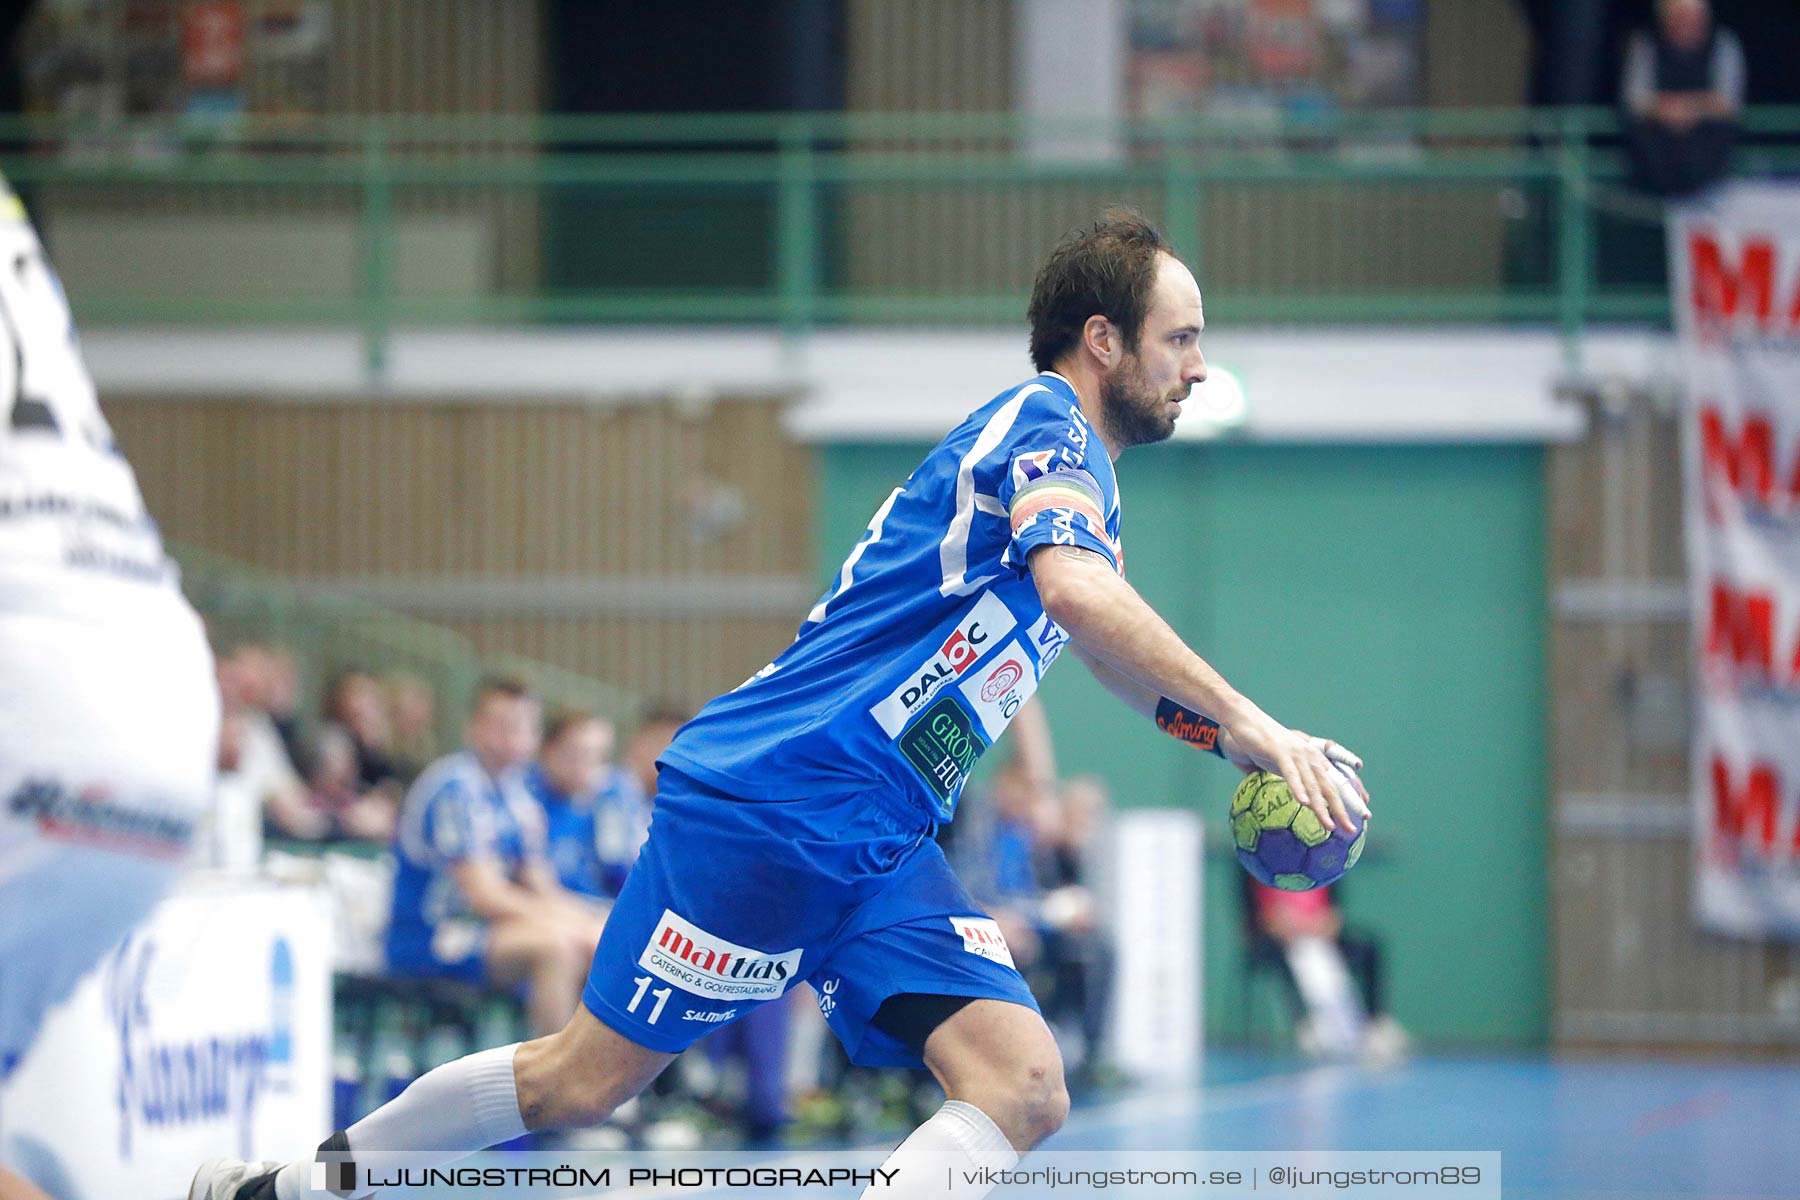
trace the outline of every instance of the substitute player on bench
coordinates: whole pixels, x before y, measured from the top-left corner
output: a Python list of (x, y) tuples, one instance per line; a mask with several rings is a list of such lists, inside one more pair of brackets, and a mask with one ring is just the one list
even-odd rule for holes
[[(1030, 306), (1032, 360), (1042, 373), (986, 403), (948, 435), (885, 501), (786, 651), (753, 679), (704, 708), (663, 755), (653, 831), (604, 929), (580, 1011), (553, 1037), (483, 1052), (429, 1072), (392, 1103), (327, 1141), (320, 1151), (379, 1167), (383, 1151), (434, 1151), (441, 1160), (533, 1130), (594, 1124), (642, 1088), (697, 1038), (805, 979), (854, 1062), (929, 1066), (949, 1098), (887, 1161), (902, 1170), (883, 1196), (940, 1195), (944, 1154), (971, 1165), (1008, 1165), (1059, 1127), (1068, 1109), (1057, 1048), (997, 929), (952, 875), (931, 834), (952, 817), (970, 766), (1004, 729), (1065, 645), (1072, 645), (1110, 690), (1164, 728), (1238, 763), (1276, 771), (1328, 827), (1368, 813), (1350, 752), (1283, 726), (1237, 692), (1177, 637), (1124, 579), (1114, 458), (1127, 447), (1168, 438), (1188, 392), (1205, 377), (1199, 288), (1157, 232), (1135, 214), (1117, 213), (1059, 245), (1038, 276)], [(194, 1200), (300, 1200), (311, 1181), (311, 1159), (286, 1167), (215, 1160), (197, 1173)]]

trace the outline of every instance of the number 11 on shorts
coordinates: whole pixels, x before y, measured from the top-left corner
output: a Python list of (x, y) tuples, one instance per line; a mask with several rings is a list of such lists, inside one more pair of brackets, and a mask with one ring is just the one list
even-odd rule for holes
[[(656, 1024), (673, 989), (669, 985), (649, 992), (656, 1000), (647, 1018), (647, 1023)], [(635, 1014), (646, 993), (652, 980), (651, 976), (634, 977), (633, 982), (637, 984), (637, 988), (627, 1008), (628, 1013)]]

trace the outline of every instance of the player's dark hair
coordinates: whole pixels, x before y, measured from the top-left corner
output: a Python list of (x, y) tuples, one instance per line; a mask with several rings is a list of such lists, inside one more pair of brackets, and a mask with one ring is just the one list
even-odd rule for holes
[(1129, 207), (1108, 208), (1092, 227), (1072, 232), (1058, 244), (1036, 277), (1027, 313), (1030, 326), (1030, 356), (1038, 371), (1050, 370), (1080, 339), (1088, 318), (1101, 314), (1119, 328), (1129, 348), (1136, 349), (1147, 310), (1158, 254), (1174, 252), (1164, 237), (1141, 213)]
[(582, 725), (599, 722), (600, 718), (595, 714), (587, 710), (568, 708), (559, 708), (550, 714), (545, 723), (542, 743), (547, 746), (556, 744), (567, 734)]
[(648, 706), (641, 714), (634, 731), (657, 725), (673, 725), (678, 727), (686, 724), (693, 716), (692, 710), (684, 707), (670, 700), (657, 700)]
[(532, 694), (526, 684), (519, 679), (507, 676), (486, 676), (479, 681), (475, 689), (473, 709), (478, 712), (488, 699), (495, 696), (511, 699), (530, 699)]

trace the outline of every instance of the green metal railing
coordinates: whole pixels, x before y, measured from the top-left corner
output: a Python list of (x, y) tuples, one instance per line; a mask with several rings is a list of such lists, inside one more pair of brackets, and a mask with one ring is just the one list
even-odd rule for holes
[(642, 702), (630, 692), (569, 670), (512, 654), (484, 654), (457, 632), (354, 598), (277, 578), (192, 545), (172, 544), (169, 549), (182, 568), (183, 591), (208, 623), (214, 642), (222, 649), (250, 640), (289, 648), (301, 663), (310, 699), (316, 699), (331, 673), (348, 668), (418, 680), (428, 686), (437, 700), (435, 734), (439, 746), (455, 746), (461, 739), (461, 723), (478, 680), (487, 673), (505, 675), (527, 683), (547, 707), (591, 711), (627, 727), (638, 714)]
[[(1608, 260), (1642, 258), (1656, 209), (1625, 195), (1616, 119), (1607, 109), (1373, 111), (1266, 120), (1040, 121), (1013, 115), (824, 114), (366, 118), (92, 123), (0, 121), (0, 168), (26, 194), (53, 241), (89, 238), (101, 263), (67, 280), (78, 316), (87, 321), (322, 322), (359, 325), (376, 367), (395, 324), (489, 322), (756, 322), (798, 333), (819, 324), (884, 322), (1017, 323), (1031, 272), (1049, 240), (1115, 198), (1145, 207), (1198, 267), (1211, 309), (1239, 323), (1281, 321), (1530, 321), (1557, 324), (1572, 341), (1589, 321), (1666, 320), (1666, 289), (1656, 277), (1619, 278)], [(313, 280), (327, 249), (142, 279), (117, 266), (180, 222), (255, 232), (310, 220), (322, 247), (342, 247), (346, 279)], [(1800, 169), (1800, 108), (1749, 111), (1737, 170), (1761, 174)], [(448, 246), (474, 263), (461, 277), (441, 272)]]

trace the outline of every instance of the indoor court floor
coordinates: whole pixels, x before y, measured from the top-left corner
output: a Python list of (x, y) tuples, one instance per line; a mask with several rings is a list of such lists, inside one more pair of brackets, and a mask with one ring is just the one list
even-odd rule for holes
[(1498, 1150), (1504, 1196), (1521, 1200), (1658, 1200), (1696, 1197), (1769, 1200), (1800, 1198), (1800, 1067), (1790, 1063), (1741, 1063), (1672, 1059), (1545, 1056), (1423, 1057), (1385, 1071), (1348, 1067), (1301, 1068), (1292, 1061), (1215, 1051), (1207, 1060), (1203, 1087), (1164, 1091), (1078, 1108), (1047, 1149), (1390, 1150)]

